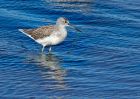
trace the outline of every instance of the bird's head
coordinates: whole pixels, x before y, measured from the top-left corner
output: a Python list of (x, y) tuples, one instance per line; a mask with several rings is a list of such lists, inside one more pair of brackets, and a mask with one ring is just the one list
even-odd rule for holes
[(56, 25), (65, 27), (68, 26), (72, 27), (76, 30), (80, 32), (82, 32), (73, 25), (71, 24), (70, 23), (68, 19), (64, 17), (61, 17), (57, 19)]
[(64, 18), (65, 17), (60, 17), (59, 19), (58, 17), (56, 24), (59, 25), (65, 26), (69, 26), (69, 22), (68, 19)]

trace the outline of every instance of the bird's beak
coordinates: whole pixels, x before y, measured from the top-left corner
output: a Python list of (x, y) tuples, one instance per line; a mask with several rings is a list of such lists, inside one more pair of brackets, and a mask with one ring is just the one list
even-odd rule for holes
[(76, 30), (76, 31), (81, 32), (83, 32), (81, 30), (77, 28), (73, 25), (69, 23), (68, 25)]

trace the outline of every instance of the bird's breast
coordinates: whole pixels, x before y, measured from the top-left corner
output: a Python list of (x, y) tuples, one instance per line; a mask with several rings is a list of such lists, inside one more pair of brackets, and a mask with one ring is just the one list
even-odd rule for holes
[(64, 42), (64, 40), (67, 36), (67, 31), (62, 31), (60, 32), (59, 32), (52, 36), (52, 45), (55, 45), (62, 42), (63, 40)]
[(65, 39), (67, 35), (67, 31), (63, 31), (59, 32), (55, 32), (50, 35), (50, 36), (37, 40), (37, 42), (45, 46), (50, 45), (56, 45), (62, 42), (63, 40), (64, 42), (64, 38)]

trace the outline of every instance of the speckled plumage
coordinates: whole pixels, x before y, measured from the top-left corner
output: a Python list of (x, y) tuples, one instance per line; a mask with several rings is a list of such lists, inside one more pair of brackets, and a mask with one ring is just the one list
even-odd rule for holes
[(46, 37), (51, 35), (54, 30), (55, 32), (55, 27), (53, 26), (43, 26), (38, 28), (32, 29), (22, 29), (25, 34), (26, 32), (26, 34), (31, 36), (32, 38), (36, 40), (39, 39)]

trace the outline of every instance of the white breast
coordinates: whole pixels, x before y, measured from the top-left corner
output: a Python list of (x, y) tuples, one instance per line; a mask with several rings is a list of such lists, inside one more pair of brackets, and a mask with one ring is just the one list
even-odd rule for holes
[(60, 30), (62, 31), (56, 32), (56, 31), (51, 34), (50, 36), (46, 37), (44, 37), (43, 39), (39, 39), (36, 41), (44, 46), (52, 45), (56, 45), (62, 42), (62, 40), (63, 42), (67, 35), (67, 32), (65, 28), (63, 29)]

